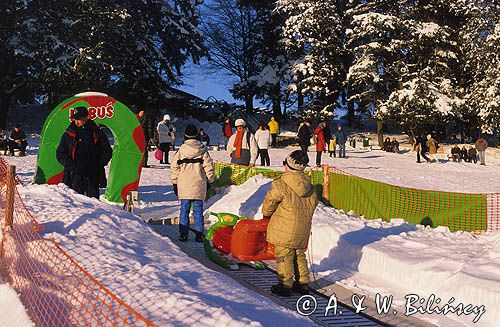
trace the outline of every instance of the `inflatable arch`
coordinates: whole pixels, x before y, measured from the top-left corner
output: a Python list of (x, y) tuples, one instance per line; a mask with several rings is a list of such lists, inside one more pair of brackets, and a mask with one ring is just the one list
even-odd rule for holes
[(62, 136), (70, 123), (70, 116), (75, 107), (83, 106), (89, 108), (89, 119), (93, 119), (96, 123), (106, 126), (112, 131), (114, 138), (114, 144), (108, 181), (108, 185), (104, 196), (106, 200), (113, 202), (125, 202), (127, 196), (131, 190), (137, 190), (141, 173), (143, 156), (146, 147), (144, 135), (141, 125), (134, 114), (128, 107), (105, 94), (93, 92), (86, 92), (74, 96), (64, 101), (55, 108), (47, 118), (42, 129), (35, 180), (36, 184), (57, 184), (62, 182), (64, 167), (56, 160), (56, 151)]

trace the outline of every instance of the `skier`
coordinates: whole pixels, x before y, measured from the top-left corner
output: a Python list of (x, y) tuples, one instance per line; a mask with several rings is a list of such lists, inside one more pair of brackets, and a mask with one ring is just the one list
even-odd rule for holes
[(316, 147), (316, 166), (319, 167), (321, 166), (321, 158), (322, 154), (326, 147), (326, 142), (324, 134), (325, 123), (323, 122), (318, 125), (318, 126), (314, 131), (314, 136), (315, 134), (317, 138)]
[(235, 123), (236, 129), (236, 133), (229, 138), (227, 147), (227, 151), (230, 155), (230, 162), (234, 164), (249, 166), (254, 166), (257, 157), (258, 151), (258, 146), (256, 141), (254, 135), (249, 132), (245, 127), (246, 123), (243, 119), (236, 119)]
[(165, 114), (162, 121), (158, 122), (157, 128), (159, 143), (159, 149), (164, 152), (164, 159), (160, 160), (160, 164), (169, 164), (169, 153), (170, 149), (173, 145), (174, 135), (175, 131), (175, 127), (170, 123), (170, 116), (167, 114)]
[(215, 175), (212, 160), (205, 146), (198, 140), (198, 129), (193, 125), (190, 124), (186, 126), (184, 135), (185, 141), (174, 155), (172, 160), (171, 171), (171, 180), (173, 184), (174, 192), (181, 202), (179, 229), (180, 235), (179, 240), (183, 242), (187, 240), (189, 229), (189, 213), (192, 205), (193, 211), (195, 224), (194, 228), (196, 236), (195, 241), (200, 243), (203, 242), (204, 223), (203, 216), (203, 202), (206, 196), (208, 185), (214, 182)]
[(478, 153), (478, 157), (481, 165), (485, 165), (485, 152), (488, 146), (488, 142), (483, 138), (481, 134), (480, 134), (478, 139), (475, 143), (475, 147)]
[(416, 138), (415, 147), (414, 147), (417, 154), (417, 163), (421, 163), (420, 155), (421, 156), (426, 160), (426, 162), (430, 162), (430, 160), (427, 156), (426, 153), (428, 150), (427, 151), (427, 146), (422, 136), (420, 135), (419, 134)]
[(301, 148), (301, 150), (305, 153), (307, 153), (309, 145), (310, 145), (311, 133), (310, 129), (309, 129), (311, 125), (310, 121), (306, 120), (299, 126), (298, 133), (297, 135), (299, 140), (299, 144)]
[(310, 234), (312, 217), (318, 202), (318, 198), (309, 178), (303, 172), (309, 160), (306, 153), (300, 150), (295, 150), (284, 160), (285, 171), (281, 176), (274, 180), (263, 201), (262, 212), (265, 219), (270, 219), (267, 231), (267, 241), (275, 246), (277, 269), (280, 282), (272, 287), (271, 291), (282, 296), (290, 296), (292, 289), (302, 294), (308, 294), (309, 274), (308, 265), (305, 253)]
[(268, 124), (268, 125), (272, 140), (272, 147), (276, 147), (277, 145), (277, 135), (279, 131), (279, 124), (275, 119), (274, 117), (271, 117), (271, 119)]
[(343, 130), (341, 125), (338, 126), (338, 130), (335, 134), (336, 139), (337, 137), (337, 143), (339, 147), (339, 158), (343, 157), (344, 158), (346, 157), (345, 152), (346, 151), (345, 146), (347, 140), (347, 136), (345, 132)]
[(268, 150), (272, 142), (271, 141), (271, 134), (264, 123), (261, 123), (261, 124), (255, 134), (255, 139), (257, 143), (259, 150), (258, 150), (260, 158), (261, 158), (261, 166), (270, 166), (270, 160)]
[(107, 165), (112, 156), (112, 149), (106, 136), (93, 121), (88, 119), (88, 110), (84, 107), (76, 107), (71, 117), (73, 120), (61, 138), (59, 145), (56, 151), (56, 158), (64, 167), (63, 182), (78, 193), (97, 198), (99, 197), (99, 173), (101, 168)]

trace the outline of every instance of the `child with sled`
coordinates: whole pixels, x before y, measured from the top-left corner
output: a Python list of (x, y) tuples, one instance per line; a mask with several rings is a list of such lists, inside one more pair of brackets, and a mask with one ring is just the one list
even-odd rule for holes
[(309, 160), (306, 153), (300, 150), (296, 150), (289, 154), (283, 163), (285, 167), (285, 173), (272, 182), (271, 188), (267, 193), (263, 203), (262, 212), (265, 219), (271, 218), (267, 229), (267, 241), (275, 245), (275, 251), (277, 267), (280, 282), (272, 287), (271, 292), (283, 296), (290, 296), (292, 289), (301, 294), (308, 294), (309, 272), (305, 252), (310, 234), (312, 217), (318, 202), (317, 194), (308, 177), (303, 172)]
[(203, 212), (203, 201), (205, 200), (207, 191), (207, 184), (213, 183), (214, 179), (214, 170), (211, 158), (206, 148), (198, 139), (198, 129), (193, 125), (187, 125), (184, 134), (185, 140), (174, 156), (171, 165), (171, 179), (173, 184), (174, 192), (181, 202), (179, 228), (180, 236), (179, 240), (183, 242), (187, 241), (189, 228), (189, 214), (191, 206), (193, 205), (195, 238), (195, 242), (203, 242), (204, 223)]

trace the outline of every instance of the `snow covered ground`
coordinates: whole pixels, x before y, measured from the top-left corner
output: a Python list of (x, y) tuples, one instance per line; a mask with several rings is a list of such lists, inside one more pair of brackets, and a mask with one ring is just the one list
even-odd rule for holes
[[(95, 277), (148, 318), (161, 325), (212, 325), (216, 324), (243, 325), (308, 325), (309, 321), (240, 286), (225, 276), (210, 270), (188, 257), (167, 239), (162, 238), (153, 232), (135, 216), (123, 212), (121, 208), (75, 194), (63, 186), (30, 185), (19, 188), (27, 206), (45, 226), (46, 237), (54, 236), (66, 250)], [(339, 283), (360, 294), (392, 294), (399, 313), (403, 314), (405, 294), (415, 293), (424, 298), (433, 293), (445, 304), (454, 296), (454, 305), (461, 303), (486, 307), (486, 313), (479, 318), (478, 326), (499, 326), (500, 318), (498, 310), (500, 302), (500, 232), (476, 236), (466, 233), (451, 233), (444, 228), (429, 229), (395, 220), (389, 223), (374, 220), (368, 221), (347, 215), (341, 211), (320, 205), (315, 213), (310, 255), (316, 277)], [(487, 157), (488, 167), (464, 163), (416, 164), (413, 153), (397, 154), (374, 151), (348, 149), (348, 159), (328, 158), (324, 155), (325, 161), (353, 174), (394, 184), (421, 188), (463, 192), (498, 192), (500, 176), (499, 159)], [(178, 216), (178, 203), (169, 180), (169, 168), (160, 165), (150, 153), (150, 163), (154, 168), (142, 170), (140, 191), (140, 212), (147, 218), (163, 218)], [(256, 218), (261, 217), (260, 206), (270, 181), (262, 177), (255, 177), (242, 186), (232, 187), (209, 201), (210, 210), (229, 212)], [(32, 182), (35, 166), (38, 140), (34, 139), (26, 158), (8, 157), (9, 162), (16, 165), (19, 176), (26, 182)], [(475, 314), (467, 316), (427, 314), (418, 316), (444, 326), (471, 325)], [(270, 150), (272, 168), (281, 169), (283, 159), (293, 148)], [(214, 160), (227, 161), (228, 155), (222, 151), (211, 151)], [(315, 159), (315, 152), (310, 152), (311, 164)]]
[[(28, 316), (24, 307), (20, 301), (17, 294), (8, 284), (4, 282), (0, 279), (0, 326), (30, 327), (34, 325), (33, 324)], [(2, 237), (0, 234), (0, 240)]]

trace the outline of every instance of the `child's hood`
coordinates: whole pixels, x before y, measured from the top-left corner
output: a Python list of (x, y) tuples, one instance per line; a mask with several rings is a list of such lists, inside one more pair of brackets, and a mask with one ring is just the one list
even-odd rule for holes
[(312, 185), (310, 181), (310, 177), (305, 175), (303, 172), (299, 171), (295, 172), (293, 171), (289, 171), (282, 174), (281, 179), (287, 185), (300, 197), (310, 196), (313, 189)]
[(181, 158), (196, 158), (201, 156), (207, 151), (205, 146), (199, 141), (197, 140), (192, 139), (190, 140), (186, 140), (182, 145), (179, 150), (179, 154)]

